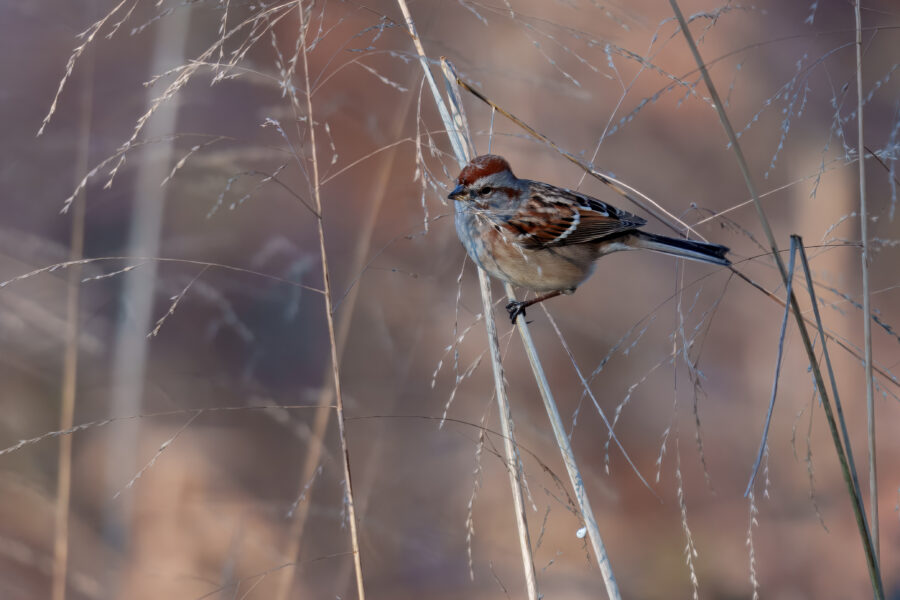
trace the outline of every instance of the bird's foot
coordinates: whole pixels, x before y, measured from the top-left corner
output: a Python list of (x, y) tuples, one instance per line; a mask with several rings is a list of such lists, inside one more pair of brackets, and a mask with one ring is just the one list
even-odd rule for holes
[(505, 307), (509, 315), (512, 324), (515, 324), (517, 319), (520, 315), (524, 317), (526, 316), (526, 308), (530, 304), (522, 301), (513, 301), (508, 303)]

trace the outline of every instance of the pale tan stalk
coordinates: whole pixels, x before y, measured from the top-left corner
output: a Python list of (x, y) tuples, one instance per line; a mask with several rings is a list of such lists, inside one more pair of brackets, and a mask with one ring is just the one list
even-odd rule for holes
[[(53, 575), (51, 600), (64, 600), (66, 596), (66, 587), (68, 568), (68, 542), (71, 487), (72, 453), (72, 436), (61, 436), (58, 457), (57, 497), (56, 501)], [(61, 400), (60, 431), (73, 428), (77, 384), (80, 289), (83, 265), (75, 264), (68, 270), (67, 285), (65, 350), (62, 381)], [(88, 169), (88, 161), (93, 93), (93, 71), (94, 61), (92, 56), (86, 60), (81, 101), (80, 129), (75, 164), (76, 184)], [(72, 214), (69, 261), (79, 261), (83, 255), (86, 194), (82, 191), (75, 199)]]
[(860, 0), (855, 1), (857, 98), (858, 148), (860, 223), (862, 247), (861, 261), (863, 308), (866, 400), (867, 409), (870, 509), (869, 520), (871, 537), (876, 558), (880, 560), (879, 535), (878, 496), (876, 458), (876, 445), (872, 340), (869, 277), (869, 247), (865, 160), (863, 107), (864, 101), (862, 75), (862, 37)]
[[(608, 597), (612, 600), (621, 600), (621, 595), (616, 582), (604, 544), (585, 489), (583, 479), (581, 475), (562, 420), (527, 325), (524, 319), (517, 319), (518, 329), (544, 403), (549, 419), (578, 503), (591, 545), (605, 584)], [(506, 284), (506, 293), (512, 302), (516, 299), (511, 285)]]
[[(479, 269), (479, 281), (494, 377), (495, 391), (504, 439), (505, 459), (509, 475), (526, 587), (529, 600), (537, 600), (538, 596), (534, 565), (524, 506), (518, 455), (513, 438), (513, 430), (504, 380), (491, 298), (489, 278), (483, 270)], [(426, 55), (405, 0), (397, 0), (417, 51), (420, 62), (442, 119), (446, 127), (453, 150), (461, 169), (471, 157), (470, 150), (471, 146), (466, 142), (467, 133), (459, 130), (457, 123), (461, 123), (461, 115), (454, 119), (445, 105), (430, 69)]]
[(345, 428), (345, 419), (340, 377), (340, 370), (333, 311), (332, 294), (325, 241), (323, 203), (322, 205), (315, 135), (315, 123), (313, 114), (308, 60), (306, 46), (306, 28), (304, 8), (302, 2), (298, 2), (301, 52), (304, 69), (305, 93), (307, 104), (307, 115), (309, 127), (314, 197), (317, 215), (318, 236), (323, 274), (323, 283), (327, 323), (328, 327), (332, 367), (333, 387), (335, 396), (339, 436), (341, 445), (345, 484), (347, 513), (356, 578), (358, 600), (365, 600), (365, 594), (358, 537), (355, 506), (351, 478), (350, 457)]
[[(558, 446), (568, 473), (596, 559), (602, 575), (609, 598), (617, 600), (621, 597), (598, 526), (591, 507), (577, 463), (541, 362), (525, 319), (517, 319), (517, 326), (547, 413)], [(457, 86), (461, 80), (445, 60), (442, 62), (453, 102), (453, 106), (463, 107)], [(512, 285), (507, 283), (504, 289), (510, 301), (517, 301)], [(456, 120), (458, 126), (465, 123), (465, 117)], [(487, 277), (480, 268), (478, 273)], [(448, 123), (447, 128), (452, 129)]]
[(506, 393), (505, 382), (495, 321), (491, 315), (493, 308), (490, 279), (484, 270), (478, 269), (479, 281), (488, 340), (493, 368), (495, 390), (504, 444), (504, 455), (512, 493), (514, 509), (519, 535), (519, 541), (527, 592), (529, 600), (537, 600), (538, 595), (533, 558), (522, 487), (519, 456), (518, 450), (515, 444), (513, 423), (508, 398)]

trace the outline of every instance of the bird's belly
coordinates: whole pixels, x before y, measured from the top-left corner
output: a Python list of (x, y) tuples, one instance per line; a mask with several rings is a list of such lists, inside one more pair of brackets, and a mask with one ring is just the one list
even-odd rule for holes
[(518, 286), (540, 292), (561, 291), (574, 290), (592, 274), (595, 254), (588, 246), (569, 246), (557, 248), (530, 250), (523, 249), (515, 245), (495, 247), (494, 256), (482, 261), (484, 268), (493, 276)]
[[(591, 275), (594, 261), (598, 255), (597, 249), (591, 244), (580, 244), (530, 250), (522, 247), (490, 225), (480, 221), (473, 213), (457, 212), (456, 223), (460, 239), (474, 262), (492, 276), (517, 286), (540, 292), (563, 291), (573, 290)], [(474, 236), (467, 232), (478, 232)]]

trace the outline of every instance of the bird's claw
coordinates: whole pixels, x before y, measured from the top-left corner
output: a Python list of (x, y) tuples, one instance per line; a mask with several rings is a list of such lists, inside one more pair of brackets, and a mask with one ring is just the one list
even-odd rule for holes
[(527, 303), (519, 301), (513, 301), (508, 303), (505, 307), (508, 313), (510, 318), (513, 325), (515, 324), (517, 319), (520, 315), (524, 317), (526, 316), (526, 309)]

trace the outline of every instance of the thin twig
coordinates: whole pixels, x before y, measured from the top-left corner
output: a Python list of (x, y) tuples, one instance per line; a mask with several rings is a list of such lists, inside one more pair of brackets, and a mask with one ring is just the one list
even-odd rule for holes
[(193, 422), (194, 420), (202, 414), (202, 411), (195, 410), (183, 425), (170, 437), (163, 442), (148, 462), (141, 468), (137, 472), (124, 486), (116, 491), (112, 498), (113, 500), (117, 500), (124, 492), (134, 487), (137, 482), (149, 469), (153, 467), (161, 456)]
[[(855, 516), (865, 552), (871, 583), (876, 597), (883, 600), (884, 594), (878, 562), (866, 522), (864, 506), (853, 484), (846, 455), (843, 448), (825, 385), (799, 305), (795, 295), (791, 294), (788, 299), (790, 303), (824, 409), (843, 474), (850, 495)], [(761, 203), (737, 137), (684, 17), (676, 0), (670, 0), (670, 4), (706, 84), (719, 118), (733, 149), (750, 194), (753, 199), (761, 225), (765, 233), (785, 286), (788, 286), (788, 275), (776, 241)]]
[(869, 275), (869, 246), (866, 184), (863, 106), (864, 102), (862, 75), (862, 40), (860, 0), (855, 0), (857, 104), (859, 185), (860, 227), (862, 247), (861, 260), (863, 307), (866, 401), (868, 427), (867, 431), (868, 439), (870, 512), (869, 516), (870, 532), (876, 558), (880, 559), (879, 537), (878, 496), (876, 460), (876, 444), (873, 364)]
[(313, 185), (321, 260), (322, 265), (326, 320), (328, 326), (334, 391), (336, 403), (338, 429), (342, 453), (347, 512), (356, 579), (358, 600), (365, 600), (365, 594), (358, 537), (353, 490), (351, 480), (350, 455), (345, 429), (344, 408), (340, 377), (340, 369), (332, 303), (332, 297), (329, 268), (325, 242), (324, 217), (320, 185), (312, 102), (306, 41), (307, 28), (305, 11), (302, 2), (298, 2), (300, 46), (303, 62), (311, 154)]

